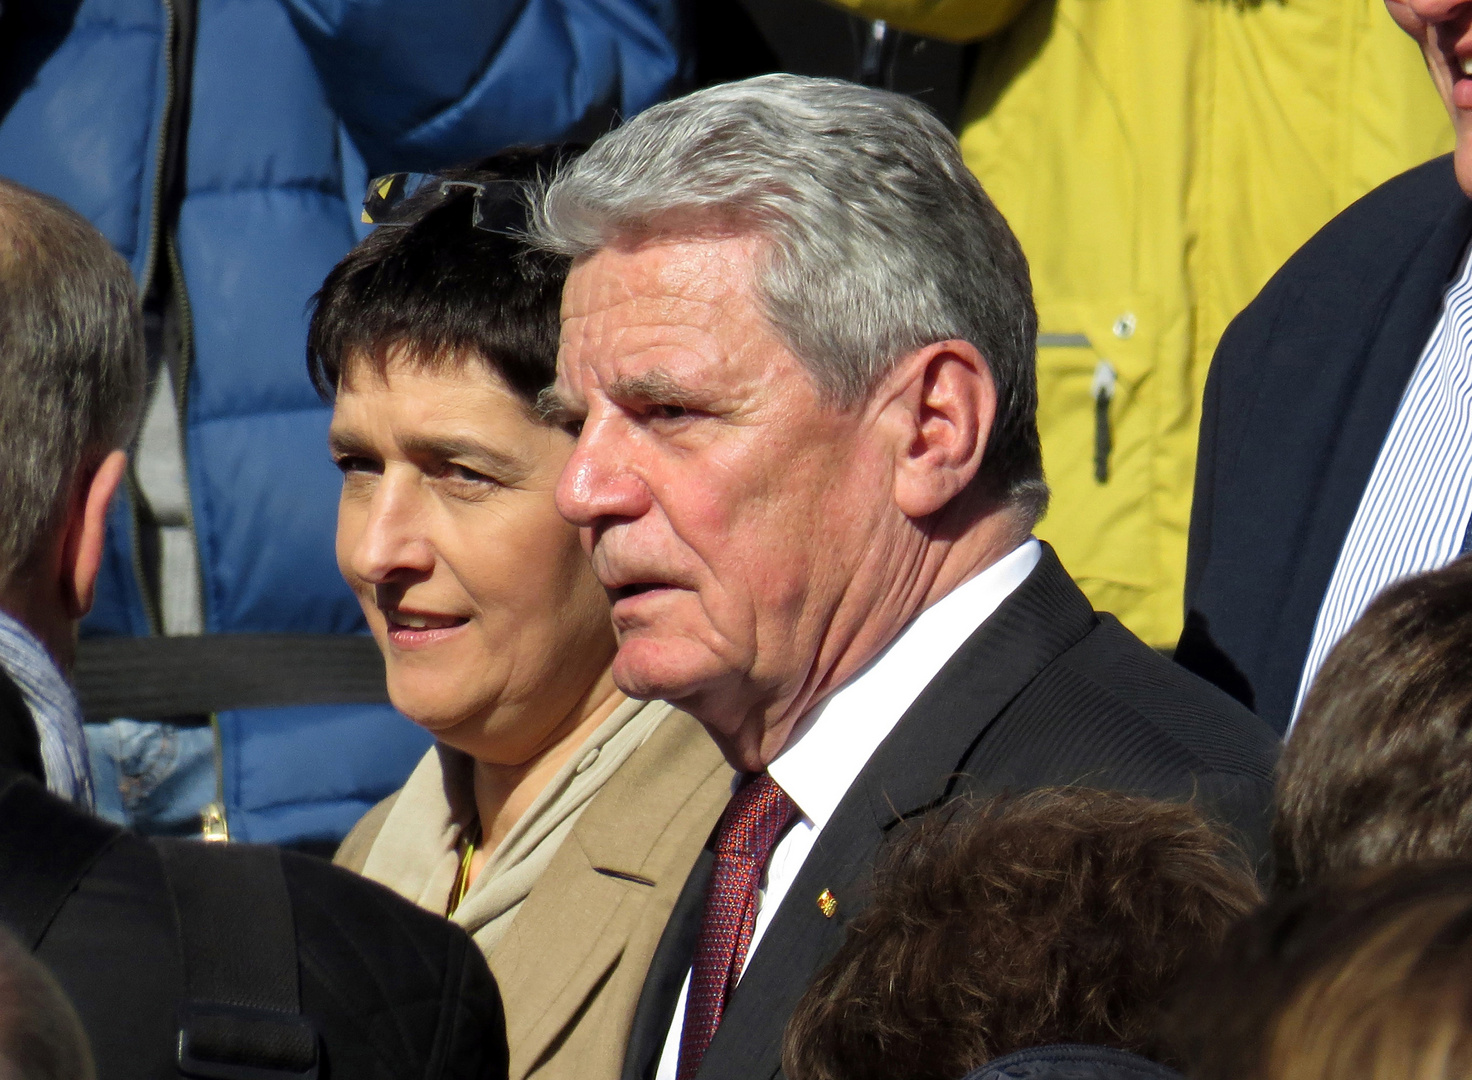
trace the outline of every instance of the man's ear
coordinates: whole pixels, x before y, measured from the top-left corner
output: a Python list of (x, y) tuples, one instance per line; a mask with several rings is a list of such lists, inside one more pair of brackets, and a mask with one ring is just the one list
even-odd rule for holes
[(69, 505), (62, 546), (59, 586), (67, 615), (73, 619), (80, 619), (91, 610), (104, 547), (107, 512), (111, 500), (123, 477), (127, 460), (124, 451), (114, 450), (106, 455), (90, 476), (84, 472), (79, 477)]
[(961, 340), (950, 340), (926, 346), (902, 359), (885, 385), (884, 420), (896, 438), (895, 497), (898, 508), (911, 519), (924, 518), (942, 509), (970, 484), (979, 471), (997, 409), (997, 390), (989, 365), (974, 344)]

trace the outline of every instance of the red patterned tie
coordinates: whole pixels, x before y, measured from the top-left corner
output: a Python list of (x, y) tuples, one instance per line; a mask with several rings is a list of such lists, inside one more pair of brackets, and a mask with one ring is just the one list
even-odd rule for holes
[(764, 867), (780, 836), (799, 813), (795, 804), (767, 773), (750, 775), (732, 799), (722, 817), (715, 845), (715, 862), (707, 894), (693, 966), (681, 1038), (677, 1080), (693, 1080), (724, 1012), (724, 1007), (739, 978), (756, 923), (758, 889)]

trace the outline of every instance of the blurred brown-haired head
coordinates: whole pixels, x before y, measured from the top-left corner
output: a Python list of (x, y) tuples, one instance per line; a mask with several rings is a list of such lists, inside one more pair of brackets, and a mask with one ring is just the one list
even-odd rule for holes
[(1173, 1032), (1188, 1061), (1192, 1080), (1460, 1080), (1472, 1074), (1472, 863), (1426, 863), (1342, 875), (1274, 902), (1231, 932), (1216, 963), (1202, 970), (1179, 1004)]
[(1171, 989), (1185, 969), (1210, 955), (1229, 926), (1260, 898), (1246, 856), (1190, 806), (1082, 789), (1049, 789), (977, 803), (957, 802), (921, 818), (893, 845), (879, 867), (872, 905), (851, 920), (845, 943), (802, 998), (787, 1027), (783, 1069), (792, 1080), (953, 1080), (995, 1057), (1025, 1048), (1063, 1042), (1098, 1044), (1170, 1062), (1174, 1058), (1157, 1034), (1157, 1021)]
[(7, 1080), (94, 1080), (96, 1073), (86, 1034), (71, 1001), (49, 971), (5, 927), (0, 925), (0, 1078)]
[(1273, 839), (1278, 881), (1284, 889), (1316, 881), (1330, 873), (1391, 863), (1472, 855), (1472, 559), (1461, 559), (1445, 568), (1401, 582), (1381, 594), (1332, 651), (1312, 687), (1281, 760)]

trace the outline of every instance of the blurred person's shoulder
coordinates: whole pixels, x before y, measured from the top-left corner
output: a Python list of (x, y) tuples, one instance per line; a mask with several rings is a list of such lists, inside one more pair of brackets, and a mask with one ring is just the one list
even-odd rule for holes
[[(300, 1012), (318, 1029), (329, 1065), (338, 1076), (504, 1076), (506, 1054), (500, 997), (479, 950), (461, 929), (402, 900), (388, 890), (310, 855), (281, 851), (280, 866), (290, 906), (300, 984)], [(94, 834), (92, 859), (80, 862), (69, 890), (45, 926), (36, 950), (74, 1001), (93, 1044), (102, 1080), (167, 1073), (173, 1068), (179, 1004), (188, 996), (180, 923), (159, 844), (97, 821), (21, 780), (31, 790), (24, 805), (25, 832), (9, 828), (0, 840), (0, 864), (32, 878), (36, 897), (51, 885), (48, 867), (38, 864), (23, 835)], [(210, 948), (242, 957), (280, 943), (264, 943), (256, 925), (233, 925), (221, 919)], [(246, 854), (229, 844), (199, 852), (205, 864), (238, 865)]]
[(478, 947), (462, 928), (397, 896), (391, 890), (313, 856), (282, 851), (282, 863), (295, 921), (301, 973), (302, 1010), (306, 1016), (330, 1018), (334, 1037), (328, 1047), (337, 1076), (389, 1075), (504, 1076), (507, 1058), (502, 1005), (497, 986)]

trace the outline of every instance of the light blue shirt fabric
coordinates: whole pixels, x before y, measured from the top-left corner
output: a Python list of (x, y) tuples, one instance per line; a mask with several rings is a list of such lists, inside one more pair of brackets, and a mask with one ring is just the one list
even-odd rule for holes
[(21, 622), (0, 610), (0, 667), (16, 683), (37, 725), (48, 790), (89, 810), (95, 805), (80, 705), (74, 690), (56, 665), (48, 649)]

